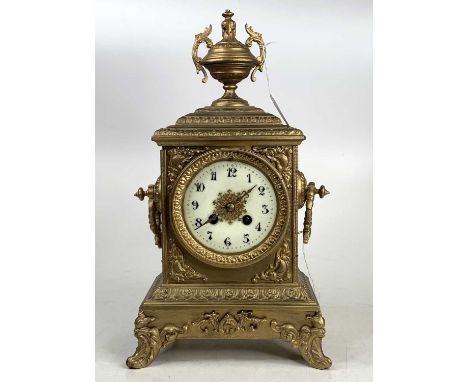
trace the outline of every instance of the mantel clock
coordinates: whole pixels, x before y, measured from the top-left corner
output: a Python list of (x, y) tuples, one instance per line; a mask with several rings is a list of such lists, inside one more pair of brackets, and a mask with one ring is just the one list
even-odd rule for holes
[[(138, 343), (135, 353), (126, 360), (129, 368), (144, 368), (153, 361), (161, 348), (178, 339), (283, 339), (298, 349), (308, 364), (315, 368), (324, 369), (331, 367), (331, 360), (322, 353), (322, 339), (325, 334), (325, 324), (320, 307), (308, 279), (298, 268), (298, 210), (306, 205), (302, 240), (307, 243), (311, 234), (312, 210), (315, 196), (322, 198), (329, 193), (324, 186), (317, 188), (313, 182), (309, 183), (298, 169), (298, 146), (305, 138), (301, 130), (284, 125), (278, 117), (250, 105), (236, 94), (237, 83), (250, 76), (254, 82), (256, 72), (264, 70), (265, 50), (262, 36), (246, 24), (247, 39), (244, 45), (236, 39), (236, 24), (230, 11), (223, 12), (222, 40), (215, 44), (210, 40), (211, 25), (195, 37), (192, 54), (197, 73), (202, 71), (204, 83), (208, 78), (206, 71), (223, 84), (224, 94), (210, 105), (178, 119), (175, 125), (157, 130), (152, 138), (161, 148), (161, 176), (145, 190), (140, 187), (135, 195), (141, 200), (148, 197), (149, 223), (157, 246), (162, 249), (162, 273), (158, 275), (140, 306), (134, 330)], [(203, 43), (210, 49), (204, 58), (198, 56), (198, 47)], [(259, 47), (259, 56), (255, 57), (249, 49), (255, 41)]]

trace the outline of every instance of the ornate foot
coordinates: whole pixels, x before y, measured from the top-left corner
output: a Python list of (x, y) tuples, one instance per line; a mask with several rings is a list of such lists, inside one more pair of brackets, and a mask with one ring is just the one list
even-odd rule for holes
[(164, 326), (161, 330), (158, 329), (155, 322), (157, 317), (146, 316), (143, 311), (140, 311), (135, 321), (135, 325), (134, 334), (138, 341), (138, 344), (135, 353), (127, 359), (126, 363), (129, 368), (139, 369), (148, 366), (157, 356), (161, 348), (175, 341), (179, 334), (183, 334), (187, 333), (189, 328), (188, 323), (181, 327), (169, 324)]
[(326, 369), (330, 367), (332, 363), (331, 359), (324, 355), (322, 349), (322, 339), (325, 335), (325, 322), (320, 312), (318, 312), (313, 315), (306, 315), (306, 318), (311, 321), (311, 326), (307, 325), (303, 325), (298, 331), (292, 324), (286, 323), (279, 325), (276, 320), (273, 320), (269, 323), (272, 330), (280, 334), (281, 339), (291, 343), (294, 347), (298, 349), (303, 357), (311, 367), (319, 369)]

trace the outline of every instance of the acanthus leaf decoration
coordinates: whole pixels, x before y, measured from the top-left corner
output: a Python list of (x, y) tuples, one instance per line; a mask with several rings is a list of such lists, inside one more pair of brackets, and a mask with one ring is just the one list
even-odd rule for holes
[(177, 246), (174, 241), (174, 239), (170, 238), (169, 241), (168, 257), (169, 269), (169, 276), (172, 280), (180, 282), (190, 280), (198, 280), (207, 281), (207, 277), (203, 274), (198, 272), (191, 267), (185, 263), (183, 255), (181, 251)]
[(274, 262), (268, 266), (266, 270), (260, 273), (258, 273), (250, 280), (254, 283), (261, 281), (266, 282), (270, 282), (279, 283), (287, 281), (291, 278), (290, 265), (291, 260), (289, 244), (289, 239), (285, 239), (276, 254)]
[(203, 314), (203, 319), (192, 323), (193, 326), (198, 326), (203, 333), (208, 334), (216, 333), (226, 335), (231, 335), (239, 331), (248, 332), (255, 331), (262, 322), (266, 321), (266, 317), (261, 317), (255, 316), (251, 310), (239, 310), (236, 314), (227, 312), (224, 315), (214, 310), (210, 312)]
[(279, 324), (275, 319), (270, 322), (270, 326), (273, 331), (279, 333), (280, 338), (290, 343), (299, 350), (304, 359), (313, 367), (319, 369), (326, 369), (330, 367), (332, 363), (330, 358), (324, 355), (322, 348), (322, 339), (325, 335), (325, 322), (320, 312), (306, 315), (306, 319), (310, 321), (311, 325), (304, 324), (299, 330), (292, 324), (288, 323)]
[(289, 146), (265, 147), (260, 147), (256, 146), (251, 148), (255, 152), (263, 155), (273, 164), (283, 177), (287, 187), (290, 188), (292, 187), (291, 179), (292, 175), (292, 159), (291, 161), (292, 153), (292, 148)]
[(167, 188), (170, 189), (172, 188), (173, 184), (177, 177), (186, 165), (196, 156), (206, 151), (206, 148), (200, 147), (174, 147), (168, 150), (168, 162), (167, 169), (168, 183)]
[(238, 287), (233, 288), (221, 287), (183, 287), (172, 287), (162, 286), (155, 289), (151, 298), (152, 300), (173, 302), (182, 301), (211, 302), (228, 302), (234, 300), (272, 302), (270, 301), (285, 302), (297, 301), (304, 302), (311, 302), (308, 292), (303, 286), (296, 286), (292, 287), (288, 286), (256, 287), (252, 288)]
[(129, 368), (137, 369), (146, 367), (156, 358), (159, 353), (160, 349), (175, 341), (179, 335), (188, 333), (189, 325), (185, 324), (181, 327), (171, 324), (166, 324), (160, 329), (156, 326), (157, 317), (146, 316), (144, 312), (140, 311), (135, 321), (135, 325), (134, 334), (138, 341), (138, 344), (134, 354), (127, 359), (126, 363)]

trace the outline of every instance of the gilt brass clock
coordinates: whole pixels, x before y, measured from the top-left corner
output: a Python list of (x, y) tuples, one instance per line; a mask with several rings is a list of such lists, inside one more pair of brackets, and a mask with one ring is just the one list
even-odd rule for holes
[[(309, 280), (298, 268), (298, 210), (306, 205), (302, 241), (308, 243), (311, 231), (313, 202), (316, 195), (322, 198), (329, 193), (324, 186), (317, 188), (313, 182), (308, 183), (298, 168), (298, 147), (305, 138), (301, 130), (283, 124), (279, 118), (249, 104), (236, 95), (237, 84), (250, 75), (254, 82), (256, 72), (263, 70), (265, 55), (262, 35), (246, 24), (245, 29), (248, 37), (244, 44), (236, 39), (236, 25), (231, 11), (225, 10), (221, 26), (223, 39), (214, 45), (210, 37), (211, 25), (195, 37), (192, 56), (197, 72), (204, 72), (203, 83), (208, 79), (205, 67), (213, 78), (223, 83), (224, 94), (210, 105), (183, 116), (174, 125), (157, 130), (152, 138), (161, 148), (161, 176), (146, 189), (139, 188), (135, 195), (141, 200), (148, 197), (149, 223), (157, 246), (162, 249), (162, 273), (158, 275), (140, 306), (134, 330), (138, 343), (135, 353), (126, 360), (129, 368), (147, 367), (157, 356), (161, 348), (176, 340), (221, 338), (226, 339), (282, 339), (292, 344), (313, 368), (324, 369), (331, 367), (331, 360), (322, 353), (322, 339), (325, 334), (325, 322)], [(204, 58), (198, 57), (198, 47), (203, 42), (210, 49)], [(249, 51), (254, 41), (258, 44), (260, 53), (257, 58)]]

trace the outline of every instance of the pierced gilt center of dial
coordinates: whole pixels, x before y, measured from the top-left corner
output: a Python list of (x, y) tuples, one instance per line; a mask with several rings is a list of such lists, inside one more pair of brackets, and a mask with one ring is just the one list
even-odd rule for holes
[(214, 208), (214, 212), (218, 217), (220, 221), (226, 221), (230, 224), (237, 220), (241, 220), (242, 216), (247, 213), (245, 208), (246, 204), (246, 200), (249, 195), (244, 192), (240, 192), (234, 193), (230, 189), (223, 193), (218, 193), (218, 198), (213, 202)]

